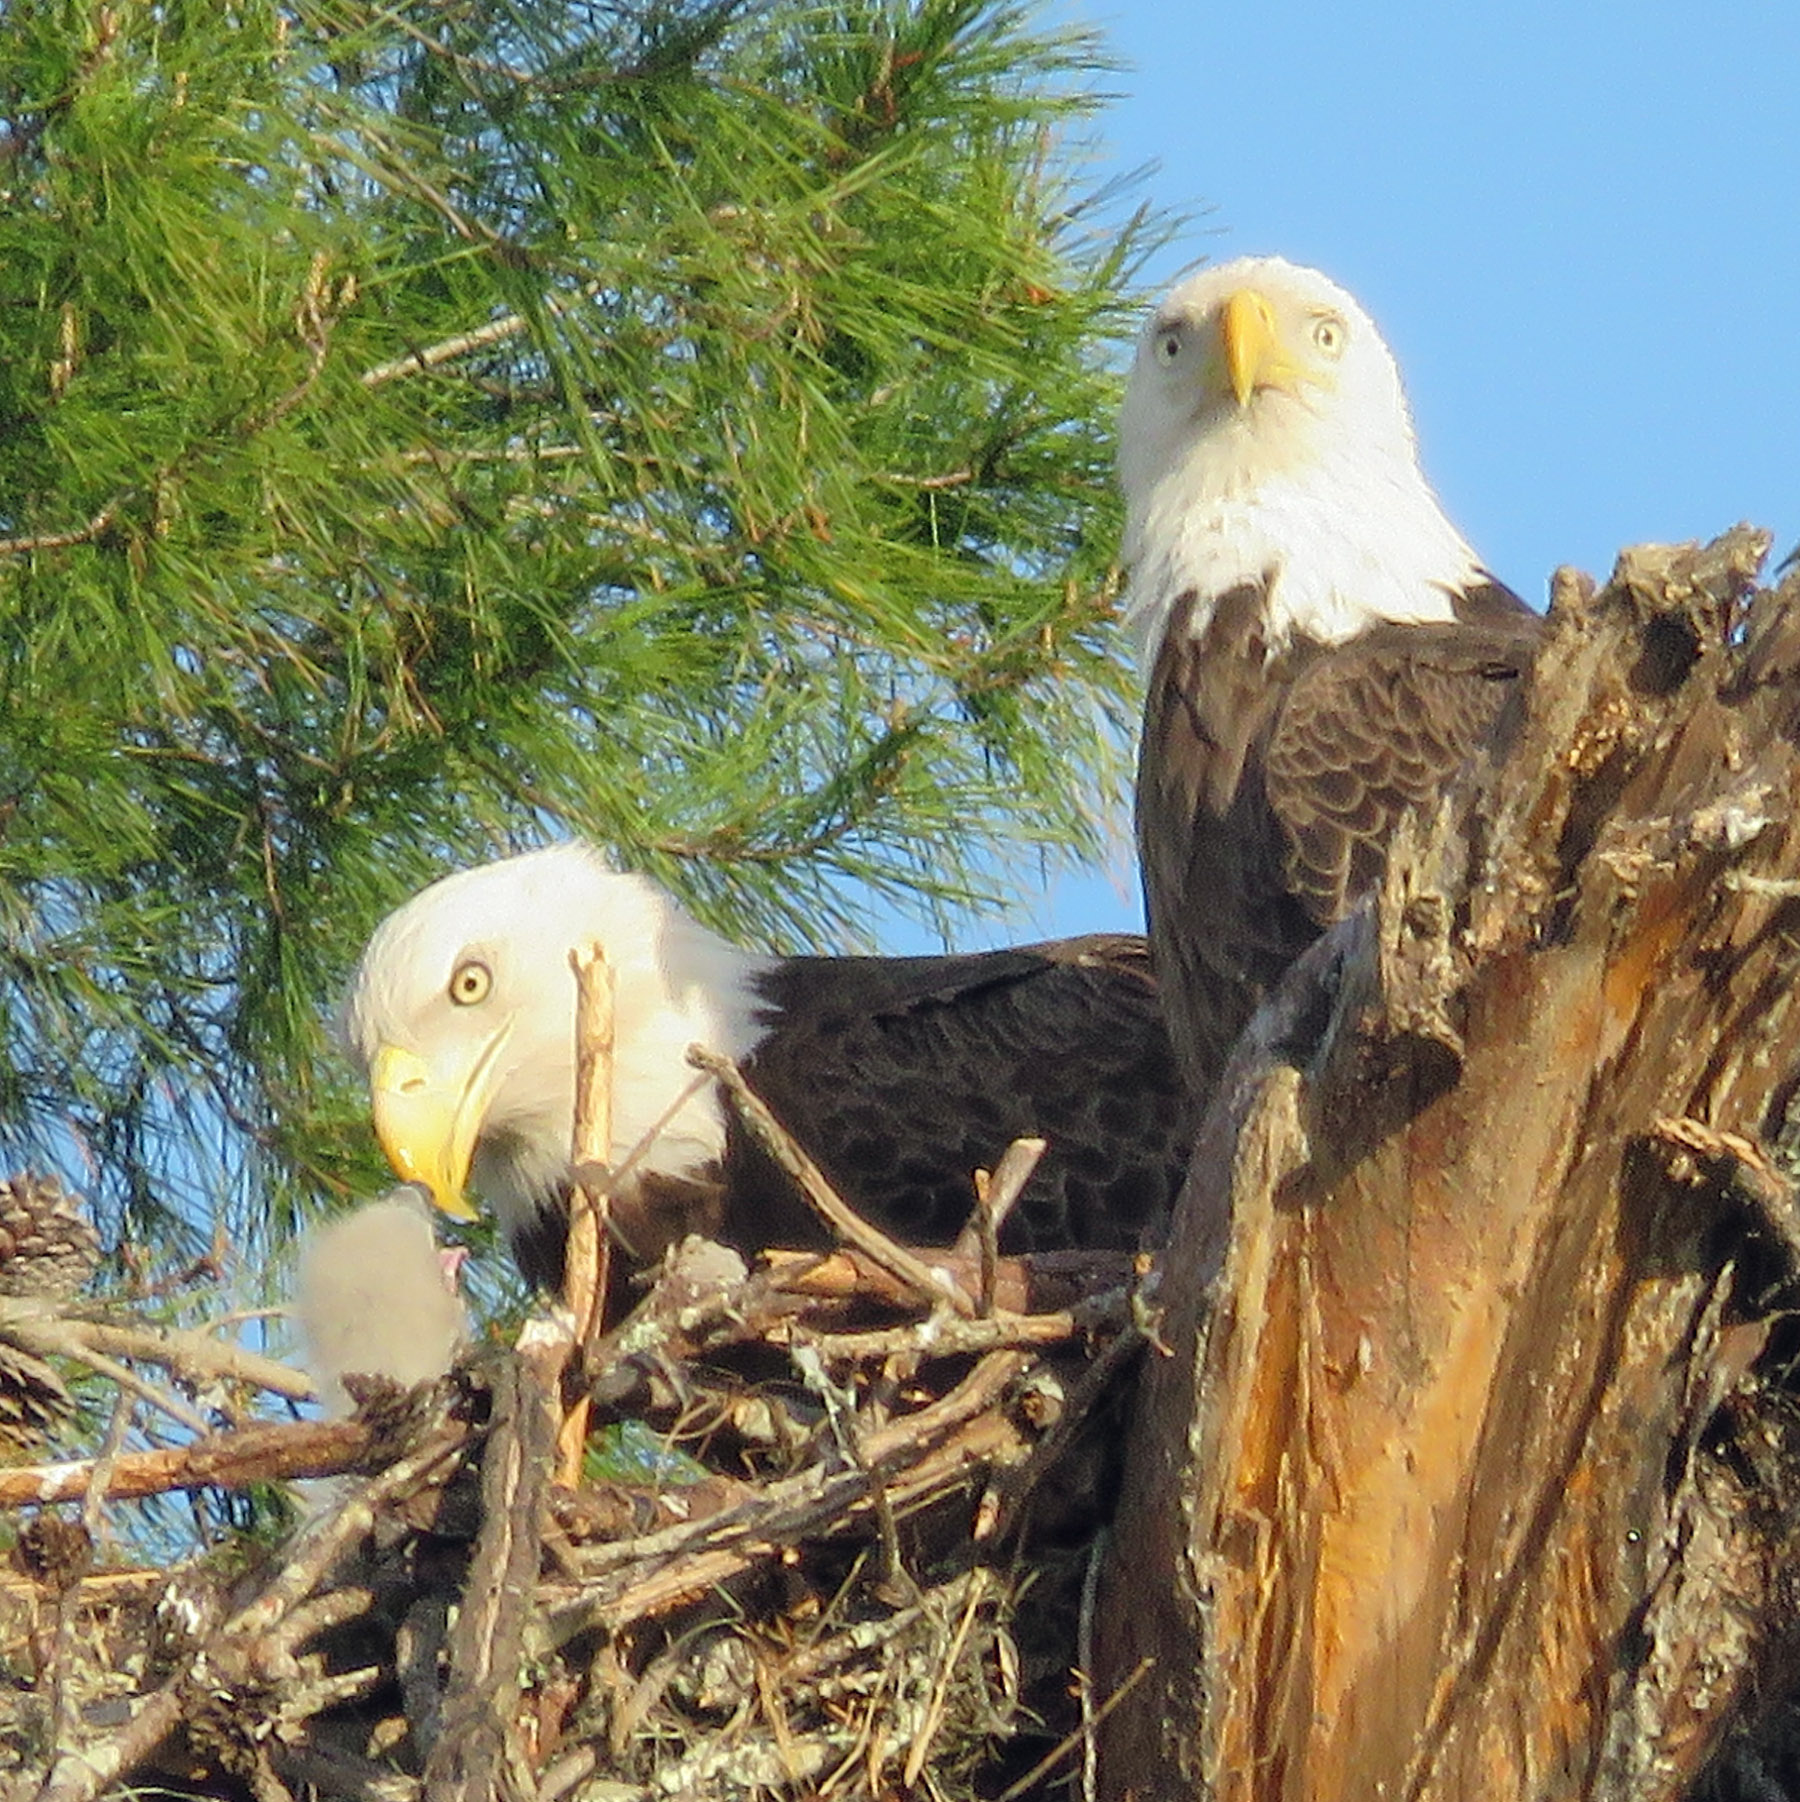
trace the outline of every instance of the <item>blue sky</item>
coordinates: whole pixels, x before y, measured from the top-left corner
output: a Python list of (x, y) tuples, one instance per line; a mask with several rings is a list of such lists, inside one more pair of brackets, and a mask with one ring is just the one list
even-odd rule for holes
[[(1321, 267), (1361, 298), (1397, 353), (1413, 400), (1426, 467), (1453, 518), (1501, 578), (1541, 605), (1551, 569), (1566, 561), (1603, 575), (1625, 543), (1708, 536), (1745, 517), (1775, 530), (1778, 557), (1800, 542), (1800, 5), (1793, 0), (1471, 5), (1455, 0), (1384, 0), (1358, 7), (1271, 0), (1229, 8), (1178, 0), (1068, 0), (1128, 65), (1098, 126), (1107, 173), (1153, 164), (1144, 193), (1191, 220), (1152, 273), (1163, 288), (1192, 260), (1272, 252)], [(1006, 920), (977, 922), (958, 937), (970, 945), (1138, 924), (1135, 882), (1122, 849), (1110, 874), (1064, 876)]]

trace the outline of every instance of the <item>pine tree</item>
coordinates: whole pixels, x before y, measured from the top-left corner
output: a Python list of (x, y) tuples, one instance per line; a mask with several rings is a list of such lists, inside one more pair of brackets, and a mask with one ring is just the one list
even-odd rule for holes
[(1125, 676), (1109, 624), (1111, 336), (1151, 230), (1081, 190), (1080, 133), (1103, 62), (1091, 37), (1039, 29), (1005, 0), (846, 0), (826, 10), (725, 0), (412, 4), (22, 0), (0, 34), (0, 508), (0, 943), (0, 1145), (9, 1161), (60, 1164), (136, 1233), (256, 1241), (311, 1194), (380, 1181), (325, 1031), (327, 1006), (372, 921), (433, 873), (566, 829), (593, 835), (728, 931), (784, 947), (843, 941), (878, 896), (937, 910), (977, 900), (1012, 860), (1086, 852), (1117, 790)]

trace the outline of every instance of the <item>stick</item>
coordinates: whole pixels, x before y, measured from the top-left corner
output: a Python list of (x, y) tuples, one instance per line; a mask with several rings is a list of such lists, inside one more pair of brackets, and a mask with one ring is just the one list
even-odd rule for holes
[[(1001, 1257), (997, 1266), (996, 1312), (1034, 1315), (1067, 1308), (1081, 1315), (1109, 1293), (1127, 1293), (1135, 1283), (1135, 1253), (1108, 1251), (1056, 1252)], [(779, 1293), (812, 1300), (878, 1300), (900, 1306), (917, 1302), (913, 1285), (900, 1282), (866, 1255), (847, 1250), (828, 1255), (772, 1249), (763, 1252), (771, 1286)], [(942, 1265), (954, 1279), (973, 1288), (979, 1281), (979, 1265), (973, 1253), (945, 1252)]]
[[(1010, 1143), (992, 1173), (978, 1169), (975, 1173), (976, 1207), (972, 1222), (980, 1264), (979, 1314), (984, 1318), (993, 1313), (999, 1262), (998, 1237), (1044, 1152), (1047, 1141), (1037, 1137), (1019, 1137)], [(964, 1249), (960, 1238), (957, 1249)]]
[[(379, 1437), (368, 1425), (353, 1420), (263, 1425), (199, 1439), (185, 1445), (118, 1455), (102, 1491), (108, 1499), (137, 1499), (174, 1490), (200, 1487), (245, 1488), (264, 1483), (341, 1474), (369, 1457)], [(0, 1508), (83, 1500), (94, 1482), (96, 1459), (0, 1469)], [(460, 1429), (452, 1429), (456, 1441), (463, 1436)]]
[(915, 1295), (933, 1303), (942, 1303), (963, 1318), (973, 1318), (977, 1304), (945, 1272), (938, 1270), (869, 1223), (839, 1197), (822, 1172), (749, 1085), (733, 1060), (698, 1046), (689, 1047), (688, 1062), (714, 1075), (757, 1140), (797, 1183), (804, 1198), (841, 1239), (862, 1252)]
[[(834, 1334), (776, 1322), (761, 1335), (772, 1344), (805, 1342), (830, 1366), (880, 1361), (900, 1356), (923, 1359), (980, 1353), (1003, 1347), (1045, 1346), (1065, 1343), (1093, 1331), (1102, 1323), (1065, 1311), (1030, 1315), (998, 1313), (977, 1321), (931, 1322)], [(1122, 1296), (1110, 1324), (1116, 1329), (1131, 1330)]]
[(439, 1735), (426, 1760), (423, 1790), (427, 1802), (480, 1802), (521, 1792), (513, 1780), (525, 1765), (518, 1724), (526, 1632), (538, 1577), (556, 1391), (535, 1392), (538, 1366), (528, 1357), (499, 1370), (492, 1400), (492, 1424), (483, 1455), (481, 1480), (482, 1522), (457, 1621), (449, 1636), (450, 1673), (441, 1705)]
[[(603, 1175), (611, 1161), (614, 1046), (614, 980), (603, 946), (592, 944), (569, 954), (578, 989), (576, 1029), (577, 1069), (576, 1103), (571, 1151), (572, 1165), (578, 1171), (598, 1168), (600, 1180), (581, 1179), (573, 1186), (564, 1278), (564, 1300), (572, 1317), (576, 1354), (581, 1365), (601, 1327), (609, 1278), (608, 1189)], [(591, 1406), (584, 1391), (563, 1420), (557, 1443), (558, 1480), (572, 1488), (578, 1486)]]
[(1039, 1481), (1056, 1466), (1110, 1383), (1146, 1341), (1139, 1327), (1128, 1323), (1085, 1369), (1066, 1397), (1062, 1412), (1040, 1439), (1023, 1465), (1007, 1473), (1004, 1502), (991, 1530), (998, 1536), (1012, 1531)]
[(159, 1365), (203, 1385), (220, 1378), (241, 1382), (297, 1400), (316, 1399), (314, 1386), (308, 1377), (286, 1365), (234, 1345), (220, 1343), (201, 1332), (98, 1322), (45, 1312), (42, 1302), (0, 1298), (0, 1321), (8, 1335), (39, 1354), (74, 1357), (91, 1362), (89, 1353), (106, 1354)]
[(546, 1598), (545, 1622), (555, 1644), (585, 1629), (616, 1631), (643, 1617), (665, 1611), (820, 1531), (839, 1531), (849, 1519), (871, 1513), (873, 1483), (883, 1481), (891, 1505), (904, 1512), (917, 1501), (969, 1484), (981, 1468), (1020, 1460), (1026, 1442), (998, 1401), (1034, 1362), (1029, 1353), (996, 1350), (984, 1357), (949, 1395), (862, 1437), (861, 1450), (868, 1468), (828, 1471), (816, 1463), (796, 1476), (771, 1483), (740, 1507), (627, 1540), (578, 1548), (573, 1559), (585, 1578), (573, 1590)]
[(924, 1715), (903, 1768), (902, 1788), (910, 1792), (917, 1782), (945, 1714), (950, 1683), (963, 1652), (970, 1630), (991, 1578), (987, 1568), (978, 1566), (970, 1575), (963, 1610), (950, 1644), (944, 1653)]
[[(1084, 1720), (1022, 1777), (1001, 1793), (998, 1802), (1016, 1802), (1035, 1791), (1042, 1779), (1080, 1745), (1085, 1746), (1092, 1738), (1095, 1729), (1137, 1686), (1154, 1666), (1155, 1660), (1146, 1655), (1113, 1692), (1088, 1716), (1084, 1702)], [(1091, 1796), (1091, 1788), (1083, 1793)]]

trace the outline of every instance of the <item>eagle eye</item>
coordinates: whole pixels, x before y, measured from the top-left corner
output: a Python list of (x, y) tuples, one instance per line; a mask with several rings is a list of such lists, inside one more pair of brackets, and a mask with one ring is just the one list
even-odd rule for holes
[(1183, 346), (1183, 335), (1179, 327), (1170, 326), (1160, 329), (1154, 338), (1153, 353), (1158, 364), (1166, 367), (1174, 364), (1180, 357)]
[(451, 977), (448, 989), (449, 998), (456, 1006), (474, 1006), (484, 1001), (492, 990), (492, 974), (487, 964), (475, 959), (470, 959), (458, 965)]
[(1317, 349), (1324, 354), (1336, 358), (1341, 352), (1346, 338), (1346, 328), (1343, 320), (1335, 314), (1326, 313), (1315, 317), (1312, 328), (1312, 339)]

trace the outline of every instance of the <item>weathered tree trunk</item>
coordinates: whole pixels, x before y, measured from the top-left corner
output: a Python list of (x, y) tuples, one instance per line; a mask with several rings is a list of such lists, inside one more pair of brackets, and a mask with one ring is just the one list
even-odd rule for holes
[(1541, 662), (1503, 745), (1441, 814), (1404, 834), (1377, 905), (1314, 949), (1252, 1026), (1206, 1122), (1160, 1282), (1162, 1356), (1150, 1357), (1098, 1619), (1095, 1687), (1104, 1698), (1148, 1666), (1100, 1727), (1100, 1792), (1111, 1799), (1204, 1796), (1259, 1802), (1677, 1797), (1693, 1782), (1727, 1722), (1774, 1685), (1793, 1649), (1778, 1569), (1791, 1537), (1792, 1403), (1795, 1201), (1776, 1161), (1800, 1059), (1800, 830), (1800, 580), (1749, 600), (1767, 540), (1742, 529), (1704, 550), (1631, 552), (1598, 598), (1561, 581)]

